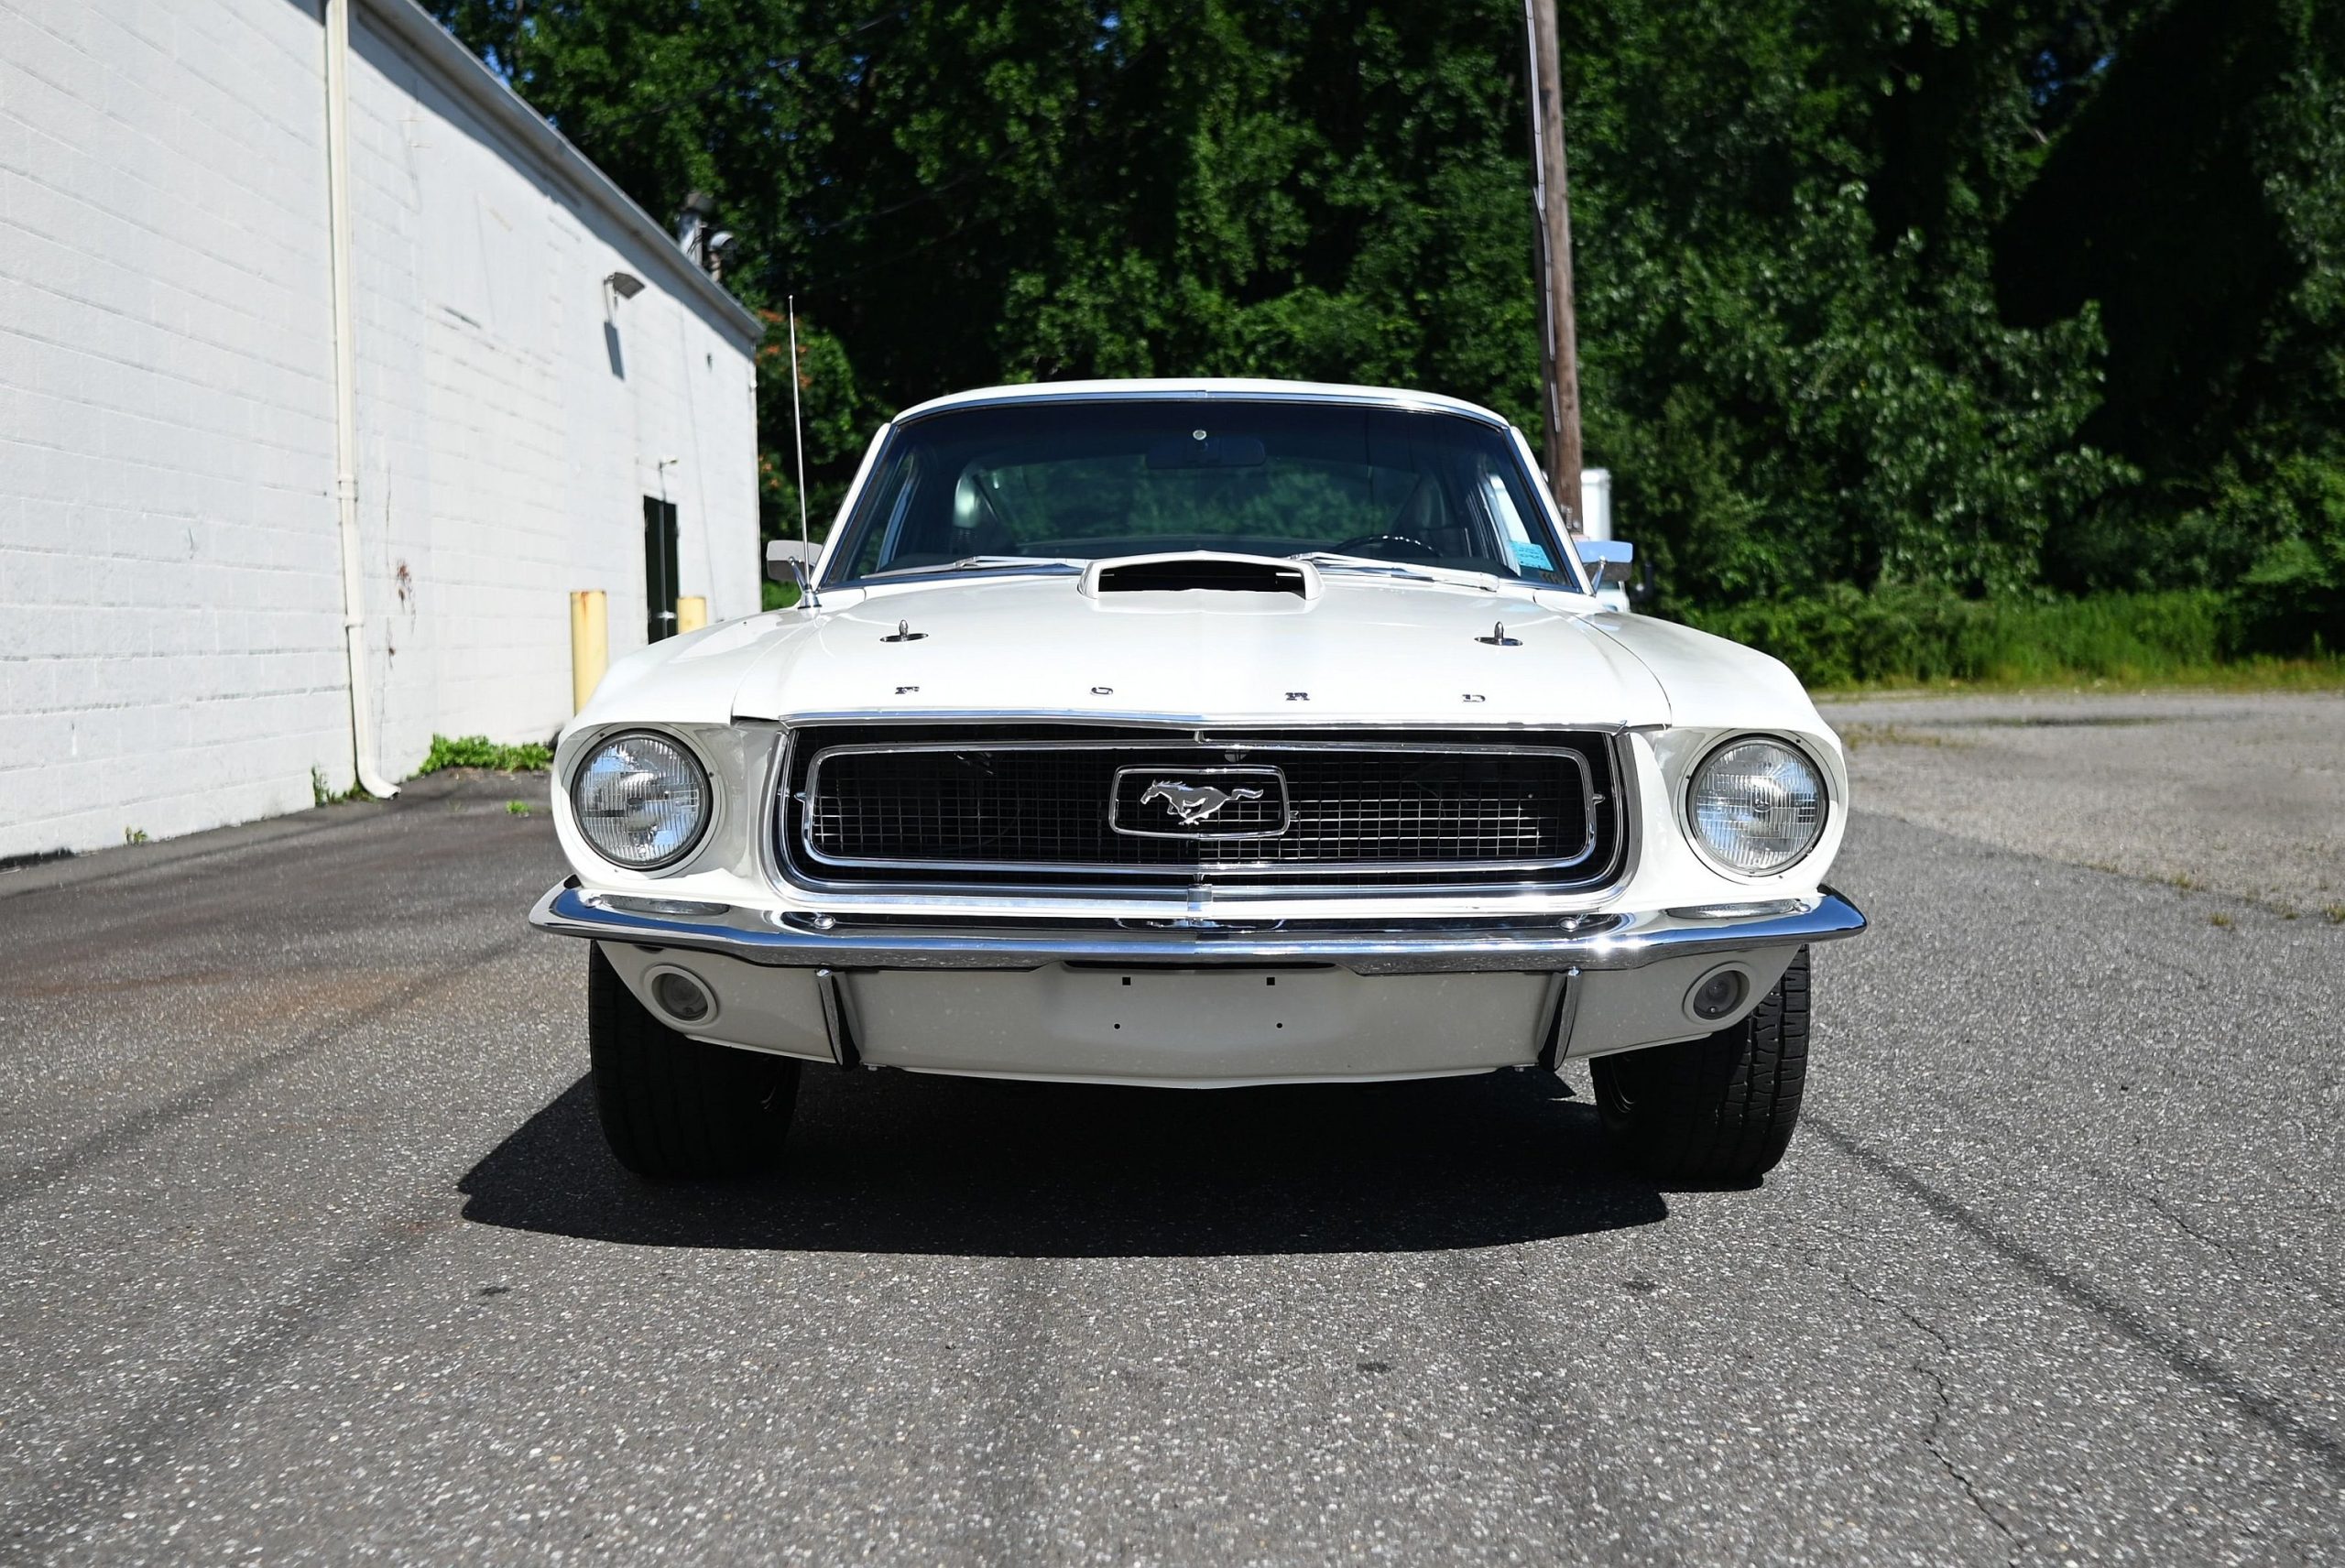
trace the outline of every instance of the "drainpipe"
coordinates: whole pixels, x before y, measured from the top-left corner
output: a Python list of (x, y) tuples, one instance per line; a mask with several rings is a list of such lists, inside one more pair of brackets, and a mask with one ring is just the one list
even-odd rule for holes
[(350, 691), (351, 724), (355, 781), (370, 795), (387, 800), (398, 792), (377, 770), (373, 724), (365, 698), (363, 590), (357, 489), (357, 441), (348, 148), (348, 60), (351, 0), (324, 0), (327, 105), (327, 135), (335, 409), (336, 494), (339, 528), (343, 604)]

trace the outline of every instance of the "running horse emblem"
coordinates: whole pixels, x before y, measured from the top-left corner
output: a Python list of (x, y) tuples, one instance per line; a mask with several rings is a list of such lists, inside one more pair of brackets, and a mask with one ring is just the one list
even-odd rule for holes
[(1153, 781), (1139, 800), (1142, 807), (1160, 800), (1183, 826), (1194, 826), (1212, 818), (1233, 800), (1255, 800), (1262, 799), (1265, 791), (1260, 788), (1241, 788), (1227, 791), (1212, 786), (1197, 786), (1172, 780)]

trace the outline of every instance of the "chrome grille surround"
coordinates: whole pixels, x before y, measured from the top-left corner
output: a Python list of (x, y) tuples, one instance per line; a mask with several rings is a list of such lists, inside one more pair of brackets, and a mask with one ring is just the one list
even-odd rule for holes
[[(824, 724), (793, 731), (778, 763), (772, 842), (778, 869), (791, 883), (828, 892), (1153, 893), (1205, 887), (1241, 896), (1360, 892), (1586, 892), (1614, 881), (1626, 855), (1627, 811), (1613, 736), (1592, 731), (1415, 731), (1198, 729), (1007, 723), (920, 725)], [(1210, 775), (1253, 766), (1279, 769), (1288, 795), (1283, 829), (1276, 833), (1133, 834), (1112, 819), (1119, 781), (1136, 771)]]

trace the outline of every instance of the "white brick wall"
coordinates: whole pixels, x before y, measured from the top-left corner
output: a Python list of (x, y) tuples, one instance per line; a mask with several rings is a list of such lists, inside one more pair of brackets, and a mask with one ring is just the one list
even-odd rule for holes
[[(0, 856), (119, 842), (128, 828), (158, 837), (308, 805), (312, 767), (339, 789), (351, 779), (335, 528), (322, 29), (316, 9), (284, 0), (0, 0)], [(753, 371), (738, 328), (669, 285), (674, 261), (477, 108), (463, 82), (360, 7), (353, 35), (352, 114), (362, 525), (369, 624), (368, 679), (387, 774), (411, 772), (435, 732), (543, 739), (568, 715), (568, 591), (608, 590), (615, 654), (643, 637), (641, 498), (665, 482), (681, 512), (682, 590), (707, 593), (719, 618), (757, 607)], [(615, 313), (626, 375), (614, 375), (605, 343), (602, 277), (624, 267), (649, 286)]]

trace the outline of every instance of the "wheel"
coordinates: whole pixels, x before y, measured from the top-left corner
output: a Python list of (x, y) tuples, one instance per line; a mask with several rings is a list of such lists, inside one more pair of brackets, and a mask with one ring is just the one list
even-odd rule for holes
[(599, 1121), (613, 1155), (627, 1170), (656, 1181), (743, 1175), (769, 1168), (779, 1157), (798, 1087), (801, 1064), (794, 1060), (709, 1044), (669, 1029), (636, 998), (597, 947), (589, 947), (588, 1025), (592, 1076)]
[(1703, 1039), (1598, 1058), (1589, 1063), (1600, 1120), (1634, 1163), (1651, 1174), (1675, 1181), (1726, 1185), (1757, 1181), (1780, 1161), (1793, 1136), (1801, 1106), (1809, 1031), (1810, 960), (1803, 948), (1769, 994), (1744, 1021)]

